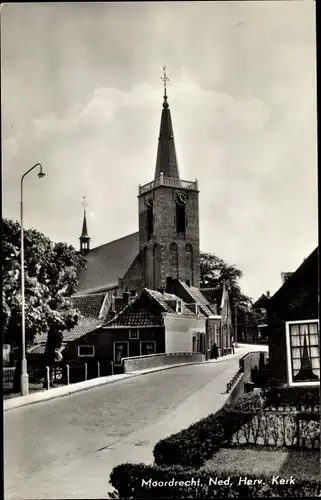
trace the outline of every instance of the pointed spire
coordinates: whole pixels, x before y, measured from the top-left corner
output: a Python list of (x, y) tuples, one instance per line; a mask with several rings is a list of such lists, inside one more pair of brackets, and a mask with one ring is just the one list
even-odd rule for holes
[(173, 130), (170, 110), (169, 107), (167, 93), (167, 84), (169, 80), (166, 73), (166, 66), (163, 67), (164, 74), (161, 78), (164, 84), (164, 97), (163, 108), (161, 118), (159, 138), (155, 174), (155, 179), (159, 178), (161, 173), (166, 177), (179, 178), (179, 174), (176, 153)]
[(86, 197), (83, 197), (82, 205), (84, 208), (84, 217), (83, 222), (82, 233), (79, 239), (80, 239), (80, 250), (82, 251), (86, 251), (90, 250), (90, 239), (88, 235), (87, 225), (86, 214), (86, 209), (88, 205), (86, 201)]

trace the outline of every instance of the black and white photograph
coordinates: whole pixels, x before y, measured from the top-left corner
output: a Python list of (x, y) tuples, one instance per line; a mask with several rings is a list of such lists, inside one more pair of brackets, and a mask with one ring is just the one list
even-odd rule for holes
[(2, 320), (3, 343), (2, 378), (4, 432), (4, 496), (6, 500), (154, 498), (321, 497), (320, 448), (320, 369), (317, 132), (316, 9), (315, 0), (78, 2), (25, 2), (1, 4)]

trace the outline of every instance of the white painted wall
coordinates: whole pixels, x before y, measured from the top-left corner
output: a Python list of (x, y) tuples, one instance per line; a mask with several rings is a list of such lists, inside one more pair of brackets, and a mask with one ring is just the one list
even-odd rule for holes
[(177, 314), (166, 313), (164, 316), (165, 336), (165, 353), (167, 354), (177, 352), (192, 352), (193, 348), (192, 339), (193, 335), (197, 332), (206, 333), (206, 319), (201, 317), (188, 316)]

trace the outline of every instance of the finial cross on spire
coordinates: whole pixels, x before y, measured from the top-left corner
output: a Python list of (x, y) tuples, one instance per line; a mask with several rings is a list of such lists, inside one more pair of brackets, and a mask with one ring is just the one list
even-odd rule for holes
[(88, 206), (88, 204), (86, 200), (86, 196), (83, 196), (82, 201), (82, 203), (81, 203), (84, 208), (85, 211)]
[(166, 91), (167, 85), (167, 83), (171, 80), (167, 77), (166, 70), (166, 65), (163, 66), (163, 71), (164, 73), (162, 77), (159, 78), (163, 81), (164, 85), (164, 96), (167, 97)]

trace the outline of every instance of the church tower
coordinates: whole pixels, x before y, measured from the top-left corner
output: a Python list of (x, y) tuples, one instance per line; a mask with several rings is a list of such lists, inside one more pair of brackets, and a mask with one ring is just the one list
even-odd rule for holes
[(153, 289), (160, 289), (166, 287), (167, 278), (178, 278), (188, 284), (199, 287), (200, 276), (199, 263), (199, 194), (197, 181), (186, 181), (180, 179), (171, 117), (166, 88), (168, 80), (166, 73), (166, 67), (164, 67), (164, 75), (162, 79), (164, 83), (164, 97), (158, 142), (158, 147), (154, 180), (143, 186), (139, 186), (138, 202), (139, 206), (139, 245), (142, 257), (143, 286)]
[(82, 233), (79, 239), (80, 241), (80, 252), (85, 253), (89, 252), (90, 248), (90, 239), (88, 235), (87, 225), (86, 214), (86, 207), (88, 206), (86, 202), (86, 198), (84, 196), (82, 204), (84, 208), (84, 215), (83, 222)]

